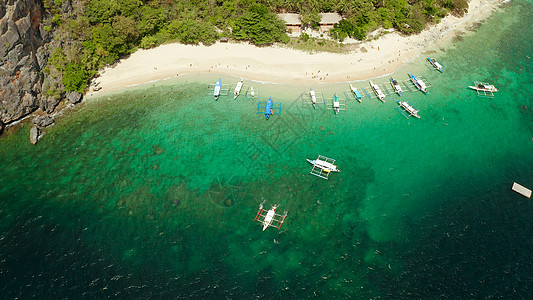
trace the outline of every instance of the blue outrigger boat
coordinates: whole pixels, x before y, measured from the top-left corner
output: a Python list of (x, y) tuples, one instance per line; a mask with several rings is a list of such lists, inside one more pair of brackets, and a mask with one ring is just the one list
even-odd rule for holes
[(422, 80), (417, 78), (416, 76), (411, 73), (409, 73), (410, 78), (412, 82), (417, 88), (418, 89), (423, 92), (427, 94), (428, 93), (426, 85)]
[(269, 97), (265, 109), (265, 113), (264, 111), (267, 120), (269, 119), (270, 115), (274, 114), (273, 113), (273, 103), (271, 97)]
[[(267, 102), (258, 102), (257, 113), (257, 114), (264, 113), (267, 120), (269, 119), (272, 114), (275, 114), (280, 115), (281, 113), (281, 102), (273, 102), (271, 98), (270, 96)], [(277, 112), (273, 111), (277, 109)], [(262, 104), (263, 105), (265, 106), (263, 108)], [(279, 105), (279, 106), (276, 105), (280, 104)]]
[(427, 59), (434, 68), (441, 72), (443, 72), (443, 67), (444, 67), (439, 61), (435, 59), (431, 59), (430, 57), (427, 57)]

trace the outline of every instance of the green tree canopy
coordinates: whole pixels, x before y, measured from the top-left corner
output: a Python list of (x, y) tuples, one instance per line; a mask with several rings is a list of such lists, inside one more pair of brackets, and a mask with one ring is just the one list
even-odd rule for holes
[(272, 13), (263, 5), (253, 5), (250, 10), (243, 13), (235, 22), (233, 29), (233, 37), (239, 40), (249, 40), (257, 45), (267, 45), (279, 41), (286, 41), (288, 38), (285, 32), (286, 28), (285, 24), (276, 14)]
[(86, 87), (87, 83), (89, 79), (92, 74), (84, 67), (78, 64), (74, 63), (67, 64), (65, 73), (64, 73), (62, 81), (66, 91), (75, 91), (81, 93), (83, 93)]

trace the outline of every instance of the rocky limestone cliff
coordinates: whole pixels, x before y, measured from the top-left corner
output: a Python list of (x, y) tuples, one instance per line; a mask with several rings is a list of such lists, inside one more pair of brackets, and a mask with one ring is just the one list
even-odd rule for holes
[(39, 108), (46, 112), (52, 112), (59, 101), (57, 100), (51, 101), (41, 95), (44, 77), (42, 70), (46, 65), (49, 51), (48, 46), (52, 35), (44, 29), (42, 24), (43, 16), (43, 11), (40, 0), (2, 0), (0, 4), (0, 127), (28, 115)]

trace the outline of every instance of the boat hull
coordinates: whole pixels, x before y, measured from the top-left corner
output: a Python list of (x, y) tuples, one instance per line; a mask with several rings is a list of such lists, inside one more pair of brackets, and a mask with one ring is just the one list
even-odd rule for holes
[(428, 94), (427, 87), (424, 85), (426, 84), (411, 73), (409, 73), (410, 78), (412, 82), (417, 88), (418, 89), (424, 93)]
[(319, 164), (316, 163), (316, 160), (311, 160), (306, 158), (306, 159), (310, 164), (319, 168), (326, 172), (340, 172), (340, 170), (339, 170), (335, 168), (335, 169), (324, 167)]
[(220, 78), (219, 80), (216, 84), (214, 90), (214, 96), (215, 100), (219, 100), (218, 99), (220, 95), (222, 85), (221, 80)]
[(401, 86), (396, 82), (398, 81), (394, 80), (391, 76), (390, 81), (392, 86), (396, 93), (400, 96), (402, 95), (403, 91), (401, 88)]
[(427, 59), (434, 68), (440, 72), (444, 72), (443, 71), (442, 67), (443, 68), (442, 64), (440, 64), (437, 60), (433, 59), (432, 59), (429, 57), (427, 57)]

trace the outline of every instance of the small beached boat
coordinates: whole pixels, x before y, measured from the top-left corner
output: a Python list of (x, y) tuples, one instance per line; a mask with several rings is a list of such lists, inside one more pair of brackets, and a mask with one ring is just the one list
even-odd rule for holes
[(441, 72), (443, 72), (443, 66), (439, 61), (435, 59), (431, 59), (430, 57), (427, 57), (427, 59), (434, 68)]
[(396, 93), (401, 96), (403, 92), (403, 91), (399, 83), (391, 77), (390, 80), (392, 86)]
[(414, 75), (411, 73), (409, 73), (409, 76), (412, 82), (415, 86), (418, 89), (423, 92), (427, 94), (428, 93), (426, 85), (422, 80), (418, 78)]
[(418, 114), (419, 110), (415, 109), (413, 105), (406, 101), (402, 101), (398, 100), (397, 102), (402, 110), (397, 109), (407, 118), (410, 116), (413, 116), (417, 118), (421, 118), (420, 117)]
[(375, 93), (380, 101), (385, 102), (384, 100), (385, 96), (381, 90), (380, 90), (379, 86), (375, 84), (371, 81), (370, 80), (370, 84)]
[(241, 77), (241, 79), (237, 84), (234, 91), (234, 99), (236, 99), (239, 95), (243, 85), (243, 80)]
[(221, 90), (222, 85), (221, 81), (220, 77), (214, 88), (214, 97), (216, 101), (219, 98)]
[(350, 88), (356, 99), (357, 100), (360, 102), (362, 97), (358, 90), (351, 84), (350, 83)]

